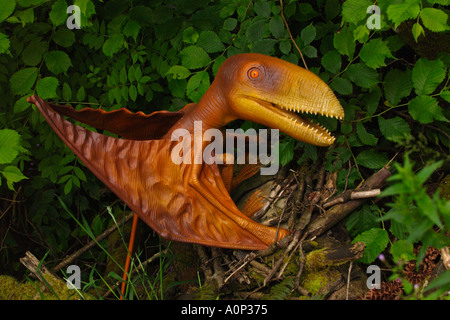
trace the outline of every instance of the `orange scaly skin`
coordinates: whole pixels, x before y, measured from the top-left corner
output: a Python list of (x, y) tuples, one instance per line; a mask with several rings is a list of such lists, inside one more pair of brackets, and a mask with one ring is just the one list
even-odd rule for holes
[[(230, 197), (221, 176), (217, 164), (194, 164), (194, 156), (198, 159), (209, 142), (198, 141), (203, 148), (192, 153), (192, 164), (176, 164), (171, 161), (171, 152), (180, 142), (171, 140), (172, 131), (181, 128), (188, 130), (194, 144), (194, 121), (201, 121), (203, 131), (213, 128), (221, 128), (231, 121), (238, 119), (250, 120), (284, 132), (296, 139), (320, 146), (330, 145), (335, 141), (326, 130), (308, 120), (301, 119), (295, 112), (316, 113), (342, 119), (345, 113), (330, 88), (314, 74), (300, 67), (276, 58), (257, 54), (242, 54), (231, 57), (224, 62), (207, 92), (197, 104), (189, 104), (178, 112), (159, 111), (146, 116), (142, 112), (132, 113), (125, 109), (109, 112), (87, 108), (77, 111), (68, 106), (61, 106), (46, 102), (36, 96), (30, 97), (28, 101), (35, 104), (58, 135), (95, 175), (137, 214), (147, 224), (164, 238), (179, 241), (219, 247), (252, 250), (266, 249), (276, 240), (280, 240), (288, 234), (287, 230), (264, 226), (250, 219), (239, 210)], [(63, 115), (92, 126), (118, 134), (125, 139), (114, 138), (87, 130), (64, 119)]]

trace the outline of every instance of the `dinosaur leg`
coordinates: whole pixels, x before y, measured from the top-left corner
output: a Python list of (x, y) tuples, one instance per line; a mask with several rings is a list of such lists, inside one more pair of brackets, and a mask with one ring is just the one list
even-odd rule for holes
[(134, 243), (136, 235), (136, 231), (139, 218), (139, 216), (135, 213), (134, 213), (131, 232), (130, 238), (128, 246), (128, 250), (125, 265), (123, 276), (123, 281), (121, 286), (121, 290), (122, 296), (121, 294), (120, 300), (123, 300), (124, 294), (125, 296), (126, 283), (128, 275), (130, 270), (129, 270), (131, 262), (131, 257), (134, 247)]

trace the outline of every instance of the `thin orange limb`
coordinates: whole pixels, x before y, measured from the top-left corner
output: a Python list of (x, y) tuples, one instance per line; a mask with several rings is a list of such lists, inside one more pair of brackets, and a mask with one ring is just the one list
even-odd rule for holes
[(127, 277), (129, 270), (129, 269), (131, 262), (131, 255), (133, 250), (135, 238), (136, 233), (137, 225), (139, 219), (138, 214), (134, 213), (131, 232), (128, 248), (123, 277), (123, 281), (121, 286), (121, 290), (122, 296), (121, 294), (120, 300), (123, 300), (125, 293)]

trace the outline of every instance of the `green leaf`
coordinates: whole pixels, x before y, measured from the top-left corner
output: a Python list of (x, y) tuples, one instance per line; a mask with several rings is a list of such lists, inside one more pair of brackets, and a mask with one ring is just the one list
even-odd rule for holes
[(366, 65), (374, 69), (378, 68), (382, 66), (386, 66), (385, 61), (386, 58), (393, 58), (393, 57), (387, 45), (387, 42), (379, 38), (368, 41), (363, 47), (360, 52), (360, 56), (361, 60), (365, 62)]
[(351, 81), (357, 85), (363, 88), (369, 88), (373, 86), (378, 83), (378, 74), (375, 70), (370, 68), (363, 63), (356, 63), (358, 64), (353, 64), (348, 67), (346, 74)]
[(9, 46), (10, 48), (10, 42), (8, 36), (0, 32), (0, 54), (5, 53), (10, 53)]
[(22, 53), (22, 59), (26, 65), (31, 66), (35, 66), (39, 64), (42, 60), (43, 56), (47, 49), (47, 43), (41, 41), (41, 38), (35, 38), (26, 46)]
[(197, 31), (192, 27), (187, 27), (183, 32), (183, 41), (189, 44), (196, 44), (194, 43), (198, 41), (199, 35)]
[(64, 81), (62, 95), (65, 100), (67, 101), (71, 101), (72, 97), (72, 91), (69, 85), (65, 82)]
[(361, 209), (354, 212), (349, 216), (345, 222), (346, 228), (353, 237), (363, 232), (379, 226), (378, 217), (379, 219), (379, 214), (377, 210), (371, 206), (364, 204)]
[(280, 142), (279, 146), (280, 150), (279, 152), (280, 160), (280, 165), (283, 166), (287, 165), (293, 158), (294, 154), (293, 147), (293, 140), (290, 139), (289, 141), (284, 141)]
[(377, 144), (378, 142), (378, 138), (375, 137), (375, 135), (368, 133), (364, 127), (363, 123), (360, 121), (358, 121), (356, 126), (357, 132), (358, 137), (363, 144), (367, 145), (371, 145), (373, 146)]
[(406, 137), (410, 136), (410, 128), (407, 122), (401, 118), (397, 116), (393, 118), (389, 119), (385, 119), (380, 116), (378, 118), (378, 122), (380, 130), (383, 135), (387, 140), (395, 142), (400, 142)]
[(67, 10), (68, 6), (67, 2), (64, 0), (57, 0), (52, 6), (52, 8), (49, 14), (49, 17), (52, 22), (53, 26), (58, 26), (64, 23), (65, 23), (68, 18)]
[(140, 24), (135, 20), (131, 19), (130, 19), (125, 26), (123, 30), (123, 34), (127, 37), (132, 37), (136, 42), (137, 38), (137, 37), (141, 28)]
[(1, 22), (10, 16), (14, 11), (16, 3), (16, 1), (12, 0), (0, 0), (0, 22)]
[(449, 30), (449, 26), (447, 22), (448, 18), (448, 14), (442, 10), (434, 8), (424, 8), (420, 16), (424, 26), (430, 30), (434, 32), (441, 32)]
[(420, 1), (416, 0), (406, 0), (402, 3), (398, 4), (391, 4), (387, 9), (387, 15), (389, 19), (395, 24), (396, 29), (403, 21), (416, 18), (420, 12)]
[(56, 31), (53, 37), (53, 41), (57, 44), (63, 47), (67, 48), (71, 46), (75, 41), (75, 33), (67, 28), (63, 27)]
[(281, 38), (283, 36), (285, 27), (284, 24), (283, 20), (280, 15), (274, 15), (276, 16), (272, 17), (269, 23), (269, 29), (273, 36), (277, 39)]
[(420, 35), (424, 35), (425, 37), (425, 32), (422, 26), (418, 22), (414, 24), (412, 28), (412, 33), (416, 42), (417, 42), (418, 39)]
[(429, 165), (428, 165), (421, 169), (416, 175), (417, 179), (420, 184), (424, 184), (426, 181), (431, 175), (434, 172), (440, 167), (442, 166), (443, 162), (442, 160)]
[(208, 54), (203, 48), (196, 46), (190, 46), (183, 49), (180, 53), (182, 64), (183, 66), (189, 69), (196, 69), (204, 67), (210, 63), (211, 59)]
[(36, 89), (37, 93), (40, 97), (44, 99), (57, 97), (56, 88), (57, 90), (58, 83), (58, 79), (54, 77), (46, 77), (39, 80), (36, 85)]
[(367, 264), (373, 262), (378, 256), (381, 253), (385, 250), (389, 242), (389, 239), (387, 231), (380, 228), (373, 228), (369, 230), (362, 233), (355, 238), (352, 243), (360, 242), (364, 242), (366, 246), (363, 255), (362, 262)]
[(371, 169), (379, 169), (383, 167), (388, 161), (388, 160), (385, 154), (377, 152), (377, 150), (373, 149), (369, 149), (371, 150), (365, 150), (359, 153), (357, 157), (356, 156), (356, 161), (358, 164)]
[(170, 68), (166, 74), (166, 75), (171, 74), (172, 74), (174, 79), (184, 79), (190, 76), (191, 74), (191, 72), (187, 68), (183, 66), (175, 65)]
[(271, 12), (271, 8), (269, 3), (265, 1), (257, 1), (254, 5), (255, 13), (256, 11), (257, 15), (267, 18), (270, 16)]
[(4, 164), (11, 163), (17, 156), (22, 149), (20, 142), (20, 137), (19, 133), (14, 130), (8, 129), (2, 129), (0, 132), (0, 164)]
[(86, 95), (84, 87), (80, 87), (78, 91), (76, 96), (77, 100), (77, 101), (82, 102), (86, 97)]
[(237, 19), (233, 18), (229, 18), (225, 20), (223, 24), (223, 29), (229, 31), (233, 31), (236, 27), (238, 22)]
[(321, 62), (322, 66), (328, 71), (334, 74), (338, 73), (340, 71), (341, 67), (341, 56), (337, 50), (332, 50), (328, 52), (322, 57)]
[(29, 97), (25, 96), (15, 102), (14, 109), (14, 113), (18, 113), (23, 111), (27, 109), (31, 106), (29, 102), (28, 104), (27, 98)]
[(189, 80), (187, 84), (186, 91), (188, 97), (194, 102), (198, 102), (204, 94), (209, 87), (210, 85), (210, 81), (209, 74), (205, 71), (201, 71), (192, 76)]
[(102, 50), (106, 56), (111, 57), (116, 53), (120, 51), (123, 47), (124, 41), (124, 37), (122, 33), (116, 33), (112, 35), (103, 43)]
[(397, 241), (391, 245), (390, 252), (392, 256), (394, 262), (401, 262), (399, 261), (407, 262), (411, 260), (415, 260), (416, 258), (414, 251), (413, 245), (411, 242), (404, 240), (399, 240)]
[(202, 48), (208, 53), (222, 52), (225, 48), (224, 44), (222, 42), (217, 34), (213, 31), (203, 31), (200, 35), (197, 42), (197, 45)]
[(350, 58), (352, 58), (355, 50), (356, 45), (354, 41), (353, 40), (353, 35), (348, 26), (344, 26), (341, 31), (334, 34), (333, 42), (334, 46), (338, 51), (341, 55), (346, 55)]
[(316, 35), (316, 28), (312, 25), (314, 24), (310, 24), (301, 31), (301, 38), (305, 45), (308, 45), (315, 39)]
[(249, 42), (254, 43), (259, 40), (263, 39), (263, 38), (265, 31), (265, 27), (266, 23), (264, 20), (260, 20), (252, 23), (248, 28), (246, 33), (246, 37)]
[(61, 51), (51, 51), (46, 54), (46, 55), (45, 59), (46, 65), (49, 70), (50, 71), (56, 75), (57, 75), (62, 72), (67, 72), (68, 68), (72, 66), (72, 65), (71, 61), (69, 57), (65, 52)]
[(438, 104), (438, 102), (436, 98), (429, 96), (418, 96), (411, 100), (408, 106), (408, 110), (413, 119), (422, 123), (427, 124), (432, 122), (436, 119), (437, 120), (444, 121), (448, 122), (448, 121), (443, 114), (441, 108)]
[(386, 99), (389, 101), (392, 106), (396, 106), (401, 100), (401, 99), (406, 97), (410, 94), (413, 87), (411, 77), (411, 72), (409, 69), (402, 71), (396, 69), (388, 71), (385, 77), (383, 87)]
[(10, 79), (10, 83), (11, 89), (13, 93), (19, 95), (23, 95), (28, 93), (35, 82), (38, 75), (38, 69), (35, 67), (31, 67), (29, 68), (25, 68), (18, 71), (12, 75)]
[(128, 90), (130, 98), (134, 101), (136, 101), (137, 97), (137, 90), (136, 86), (132, 84), (131, 86), (130, 84), (129, 90)]
[(14, 190), (13, 185), (13, 183), (18, 182), (24, 179), (28, 179), (27, 177), (23, 175), (19, 168), (18, 168), (14, 166), (9, 166), (5, 167), (2, 173), (5, 178), (6, 178), (8, 187), (10, 190)]
[(412, 71), (412, 79), (415, 91), (419, 95), (425, 95), (433, 93), (439, 84), (444, 80), (446, 73), (445, 67), (443, 62), (439, 59), (435, 60), (429, 60), (425, 58), (420, 58), (416, 63)]
[(366, 19), (367, 13), (367, 8), (373, 4), (373, 1), (367, 0), (346, 0), (342, 5), (342, 20), (350, 23), (357, 24), (362, 20)]
[(330, 87), (335, 91), (343, 95), (350, 95), (353, 91), (353, 86), (351, 82), (348, 79), (337, 77), (330, 83)]

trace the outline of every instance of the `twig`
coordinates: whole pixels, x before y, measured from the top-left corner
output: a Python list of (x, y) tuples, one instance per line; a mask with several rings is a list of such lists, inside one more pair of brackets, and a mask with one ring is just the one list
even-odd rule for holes
[(371, 190), (363, 191), (359, 191), (349, 190), (343, 193), (331, 200), (323, 204), (323, 208), (328, 208), (332, 206), (340, 203), (344, 203), (350, 200), (360, 199), (364, 199), (378, 196), (381, 192), (381, 190), (379, 189), (373, 189)]
[(74, 253), (68, 256), (56, 266), (52, 269), (53, 272), (57, 272), (61, 269), (68, 265), (77, 258), (93, 247), (99, 242), (106, 238), (108, 236), (120, 226), (128, 221), (134, 216), (133, 212), (129, 213), (118, 226), (115, 224), (106, 230), (98, 236), (97, 236), (95, 240), (92, 240), (86, 245)]
[(304, 65), (306, 70), (308, 70), (308, 68), (306, 62), (300, 49), (296, 43), (293, 37), (286, 19), (285, 18), (283, 11), (284, 11), (283, 2), (283, 0), (280, 0), (280, 7), (281, 11), (280, 14), (283, 20), (289, 34), (291, 40), (298, 51), (300, 55)]

